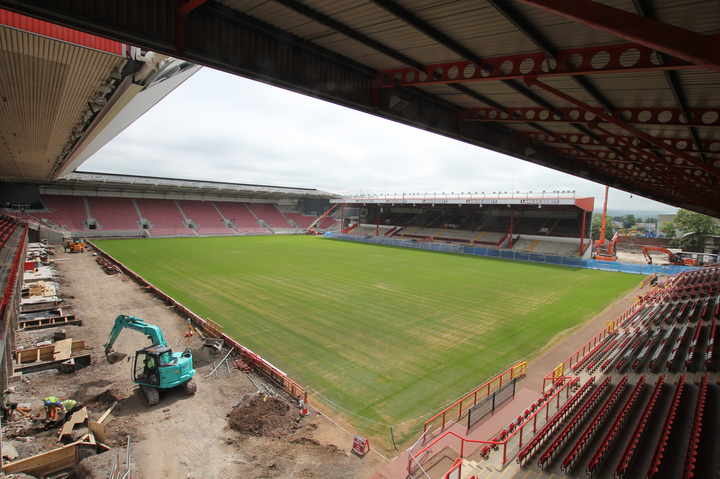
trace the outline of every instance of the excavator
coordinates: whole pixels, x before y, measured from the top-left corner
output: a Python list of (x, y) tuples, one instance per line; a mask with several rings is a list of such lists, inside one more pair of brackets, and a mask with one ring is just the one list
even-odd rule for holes
[(719, 257), (717, 254), (709, 253), (683, 252), (673, 252), (666, 248), (658, 246), (642, 246), (642, 252), (648, 264), (652, 264), (652, 258), (649, 252), (654, 251), (667, 254), (669, 263), (677, 265), (694, 266), (714, 266), (718, 264)]
[(194, 379), (194, 373), (192, 352), (189, 348), (182, 352), (173, 352), (167, 343), (161, 330), (158, 326), (150, 324), (139, 318), (126, 315), (120, 315), (116, 318), (108, 340), (104, 347), (106, 357), (110, 363), (116, 362), (126, 356), (121, 353), (114, 352), (112, 348), (115, 342), (123, 330), (127, 328), (145, 334), (152, 344), (136, 351), (133, 368), (133, 381), (140, 386), (148, 404), (152, 406), (158, 403), (160, 398), (160, 391), (182, 386), (188, 395), (194, 395), (197, 389)]
[(653, 264), (653, 261), (650, 252), (654, 251), (657, 252), (667, 254), (668, 259), (669, 263), (677, 265), (692, 265), (692, 263), (686, 263), (681, 257), (679, 253), (675, 253), (668, 249), (660, 246), (642, 246), (642, 252), (648, 264)]

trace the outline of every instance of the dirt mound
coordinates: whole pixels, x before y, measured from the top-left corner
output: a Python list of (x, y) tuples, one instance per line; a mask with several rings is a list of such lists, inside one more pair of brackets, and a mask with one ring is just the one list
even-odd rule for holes
[(107, 407), (112, 406), (116, 402), (125, 399), (118, 390), (111, 388), (95, 396), (88, 401), (88, 404), (93, 406), (100, 407), (102, 406)]
[(297, 426), (298, 418), (298, 413), (285, 402), (272, 397), (257, 395), (244, 396), (240, 404), (234, 407), (228, 416), (228, 421), (231, 428), (241, 433), (254, 436), (282, 437), (288, 434)]

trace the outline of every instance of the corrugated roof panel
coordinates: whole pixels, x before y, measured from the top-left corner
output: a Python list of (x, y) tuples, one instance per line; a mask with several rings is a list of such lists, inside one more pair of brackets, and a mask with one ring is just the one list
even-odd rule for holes
[(0, 81), (3, 86), (4, 101), (0, 102), (0, 150), (5, 146), (7, 156), (18, 159), (14, 164), (0, 163), (0, 176), (21, 177), (32, 179), (47, 179), (55, 160), (61, 152), (75, 126), (81, 121), (90, 101), (115, 69), (121, 67), (126, 60), (118, 56), (72, 45), (14, 29), (0, 27)]
[[(457, 41), (480, 57), (485, 57), (527, 52), (535, 52), (539, 49), (527, 38), (522, 34), (501, 14), (493, 7), (482, 2), (456, 2), (451, 5), (444, 4), (421, 10), (416, 10), (421, 18), (433, 26)], [(459, 59), (455, 53), (455, 58), (428, 60), (432, 62)], [(409, 5), (413, 2), (405, 2)]]
[(71, 29), (6, 10), (0, 8), (0, 25), (4, 25), (29, 32), (82, 46), (99, 50), (117, 55), (124, 55), (126, 48), (123, 43)]
[[(554, 44), (561, 49), (619, 43), (625, 42), (613, 35), (568, 20), (558, 15), (539, 8), (517, 2), (513, 2), (516, 10)], [(610, 6), (623, 9), (634, 12), (631, 0), (609, 0), (601, 2)]]
[[(552, 87), (572, 96), (577, 99), (593, 106), (598, 106), (597, 101), (591, 96), (573, 79), (569, 77), (549, 77), (542, 79), (542, 82)], [(530, 89), (544, 98), (552, 104), (559, 107), (575, 106), (568, 103), (564, 100), (538, 87), (534, 86)], [(528, 106), (537, 106), (529, 100), (526, 100)]]
[(272, 2), (272, 0), (216, 0), (217, 2), (235, 10), (248, 14), (252, 14), (253, 10), (258, 7)]
[(679, 73), (680, 81), (684, 86), (683, 88), (686, 95), (689, 106), (693, 108), (720, 108), (720, 73), (716, 73), (704, 71), (688, 71)]
[[(288, 32), (304, 38), (332, 33), (333, 32), (330, 28), (313, 21), (302, 15), (276, 2), (264, 2), (247, 9), (245, 12), (252, 16), (270, 24), (280, 27)], [(233, 0), (224, 0), (227, 1), (235, 1)]]
[(655, 12), (658, 20), (667, 23), (679, 26), (695, 32), (707, 34), (716, 34), (720, 33), (720, 3), (716, 0), (655, 0)]

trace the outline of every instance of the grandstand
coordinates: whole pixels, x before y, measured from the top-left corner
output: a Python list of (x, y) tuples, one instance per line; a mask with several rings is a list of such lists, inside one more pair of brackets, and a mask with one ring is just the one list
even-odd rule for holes
[[(41, 225), (59, 229), (75, 237), (146, 237), (239, 235), (256, 234), (282, 234), (303, 233), (318, 216), (306, 206), (308, 200), (320, 201), (327, 210), (332, 194), (313, 189), (196, 181), (123, 175), (75, 172), (59, 181), (39, 185), (20, 184), (24, 197), (38, 199), (4, 209), (6, 213), (25, 216)], [(332, 216), (327, 216), (316, 226), (318, 231), (338, 230), (339, 222)]]
[[(532, 197), (528, 194), (508, 197), (482, 195), (421, 197), (412, 195), (364, 197), (351, 197), (331, 200), (341, 210), (336, 214), (346, 226), (342, 232), (357, 236), (378, 236), (410, 239), (415, 241), (460, 244), (472, 246), (481, 246), (501, 250), (509, 250), (531, 254), (589, 258), (591, 253), (590, 227), (594, 198), (578, 198), (553, 194)], [(345, 208), (358, 210), (358, 216), (346, 218)]]

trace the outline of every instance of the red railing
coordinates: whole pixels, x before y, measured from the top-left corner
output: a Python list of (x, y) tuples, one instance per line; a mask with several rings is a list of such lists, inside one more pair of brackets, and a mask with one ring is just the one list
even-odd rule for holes
[(24, 231), (23, 231), (12, 261), (3, 292), (2, 298), (0, 298), (0, 319), (4, 316), (5, 309), (14, 291), (18, 273), (21, 262), (21, 256), (24, 251), (27, 235), (27, 225), (23, 226)]
[[(567, 381), (551, 394), (544, 399), (541, 404), (535, 411), (524, 416), (519, 424), (508, 434), (506, 430), (503, 439), (481, 440), (469, 439), (451, 430), (446, 431), (434, 438), (426, 445), (417, 451), (410, 453), (408, 460), (408, 472), (412, 473), (420, 467), (422, 463), (434, 455), (433, 448), (441, 442), (444, 448), (447, 444), (447, 438), (453, 438), (459, 440), (459, 455), (457, 459), (462, 460), (466, 454), (466, 444), (482, 444), (496, 448), (502, 448), (501, 465), (505, 465), (511, 461), (523, 446), (524, 441), (530, 440), (540, 427), (544, 426), (560, 408), (560, 402), (561, 396), (564, 392), (566, 402), (570, 394), (570, 389), (579, 381), (579, 377), (575, 377)], [(532, 428), (532, 433), (528, 432)]]
[[(470, 391), (456, 400), (451, 404), (425, 421), (423, 428), (423, 438), (428, 434), (439, 433), (445, 430), (446, 427), (455, 423), (460, 420), (467, 411), (481, 400), (503, 387), (514, 379), (525, 376), (527, 368), (527, 361), (521, 361), (484, 383)], [(439, 430), (435, 430), (439, 424)]]
[(446, 474), (443, 477), (443, 479), (460, 479), (462, 476), (462, 465), (463, 461), (462, 458), (458, 458), (453, 464)]

